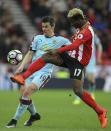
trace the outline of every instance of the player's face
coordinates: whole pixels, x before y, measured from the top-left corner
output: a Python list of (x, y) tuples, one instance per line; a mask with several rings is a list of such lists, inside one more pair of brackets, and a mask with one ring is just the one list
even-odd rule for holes
[(51, 37), (54, 32), (54, 27), (51, 26), (49, 22), (45, 22), (47, 23), (42, 23), (42, 28), (43, 34), (50, 37), (50, 35)]
[(84, 25), (83, 24), (82, 20), (76, 20), (71, 23), (73, 27), (74, 26), (76, 28), (80, 28)]
[(70, 22), (73, 27), (77, 28), (81, 28), (83, 25), (83, 21), (85, 20), (81, 19), (77, 18), (78, 19), (74, 18), (76, 19), (69, 19)]

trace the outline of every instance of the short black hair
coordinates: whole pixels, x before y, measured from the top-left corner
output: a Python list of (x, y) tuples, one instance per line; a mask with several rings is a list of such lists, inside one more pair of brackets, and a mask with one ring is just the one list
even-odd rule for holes
[(46, 16), (42, 18), (42, 22), (47, 23), (45, 22), (49, 22), (51, 26), (54, 26), (55, 25), (55, 21), (53, 17), (49, 16)]

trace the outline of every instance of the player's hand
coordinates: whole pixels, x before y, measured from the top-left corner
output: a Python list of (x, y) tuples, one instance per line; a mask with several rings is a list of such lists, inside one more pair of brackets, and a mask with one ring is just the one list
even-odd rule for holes
[(23, 71), (24, 67), (23, 66), (19, 66), (15, 72), (15, 74), (19, 74)]
[(52, 55), (57, 54), (60, 52), (56, 49), (50, 49), (52, 50), (48, 50), (49, 55), (50, 54), (54, 54)]

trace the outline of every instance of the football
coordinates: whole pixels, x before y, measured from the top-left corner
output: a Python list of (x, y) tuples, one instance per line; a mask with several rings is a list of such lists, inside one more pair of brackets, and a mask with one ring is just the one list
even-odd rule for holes
[(7, 61), (11, 64), (15, 65), (19, 64), (22, 60), (23, 59), (23, 55), (22, 55), (21, 51), (17, 50), (12, 50), (8, 53), (7, 57)]

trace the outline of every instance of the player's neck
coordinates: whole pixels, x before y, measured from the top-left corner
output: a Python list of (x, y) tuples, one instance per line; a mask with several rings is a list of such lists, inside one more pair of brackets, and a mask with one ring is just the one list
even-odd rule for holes
[(52, 32), (47, 35), (45, 35), (45, 37), (50, 38), (54, 36), (55, 35), (54, 32)]
[(80, 20), (80, 22), (79, 22), (77, 27), (74, 28), (78, 29), (79, 27), (80, 30), (83, 29), (87, 22), (86, 20)]
[(91, 24), (87, 21), (85, 21), (84, 20), (83, 25), (80, 29), (82, 30), (83, 29), (88, 25)]

